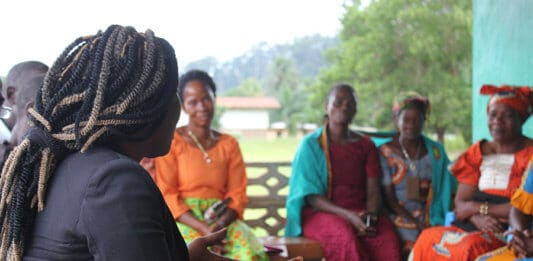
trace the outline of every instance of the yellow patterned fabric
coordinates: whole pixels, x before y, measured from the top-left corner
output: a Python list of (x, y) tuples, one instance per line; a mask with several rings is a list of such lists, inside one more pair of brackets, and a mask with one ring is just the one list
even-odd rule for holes
[[(269, 260), (263, 249), (263, 246), (253, 234), (252, 230), (242, 220), (236, 220), (227, 227), (226, 243), (224, 248), (227, 252), (224, 256), (236, 260)], [(189, 206), (194, 216), (200, 220), (204, 220), (203, 214), (210, 206), (220, 200), (215, 198), (211, 199), (188, 198), (183, 201)], [(199, 232), (192, 228), (182, 223), (176, 222), (177, 225), (183, 237), (187, 244), (191, 242), (192, 240), (201, 236)]]
[(511, 201), (512, 206), (524, 213), (529, 215), (533, 215), (533, 156), (530, 161), (529, 165), (523, 175), (522, 183), (519, 189), (513, 194)]
[(514, 254), (512, 250), (505, 246), (478, 257), (475, 261), (510, 261), (519, 260)]

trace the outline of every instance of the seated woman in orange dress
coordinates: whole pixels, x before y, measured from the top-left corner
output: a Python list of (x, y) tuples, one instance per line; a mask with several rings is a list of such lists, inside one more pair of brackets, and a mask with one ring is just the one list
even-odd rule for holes
[[(244, 209), (247, 203), (246, 189), (247, 180), (243, 158), (237, 140), (231, 136), (211, 129), (211, 125), (214, 113), (214, 107), (216, 86), (212, 79), (205, 71), (191, 70), (180, 77), (178, 92), (183, 101), (182, 109), (189, 115), (189, 124), (176, 129), (169, 153), (163, 157), (155, 158), (152, 171), (154, 180), (161, 191), (166, 202), (186, 242), (190, 241), (201, 236), (210, 234), (222, 228), (227, 227), (226, 243), (212, 249), (232, 259), (243, 260), (266, 260), (266, 255), (261, 244), (253, 234), (251, 230), (242, 220)], [(216, 203), (222, 201), (228, 204), (225, 208), (222, 204), (220, 213), (210, 216), (205, 212)], [(150, 163), (145, 161), (145, 166), (149, 167)]]
[[(522, 184), (518, 190), (514, 194), (511, 200), (511, 208), (509, 220), (511, 228), (511, 239), (508, 243), (508, 247), (503, 247), (484, 255), (477, 259), (480, 261), (492, 261), (515, 260), (522, 260), (522, 258), (529, 258), (533, 257), (533, 229), (532, 225), (533, 217), (533, 155), (530, 161), (529, 166), (524, 174)], [(533, 111), (533, 91), (530, 95), (531, 105)]]
[(487, 109), (488, 126), (493, 141), (482, 140), (476, 143), (460, 156), (451, 170), (452, 174), (457, 178), (459, 184), (454, 203), (456, 220), (451, 227), (435, 227), (424, 230), (414, 245), (411, 258), (415, 260), (473, 260), (480, 255), (505, 245), (503, 238), (503, 233), (507, 228), (508, 217), (511, 206), (509, 202), (510, 198), (520, 185), (523, 174), (533, 153), (533, 141), (522, 134), (521, 127), (531, 113), (530, 88), (499, 87), (486, 85), (481, 88), (481, 94), (491, 95)]

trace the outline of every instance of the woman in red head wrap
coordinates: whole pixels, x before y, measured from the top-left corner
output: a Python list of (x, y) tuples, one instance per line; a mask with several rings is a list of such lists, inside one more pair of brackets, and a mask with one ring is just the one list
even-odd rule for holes
[(474, 144), (458, 158), (451, 171), (459, 183), (454, 202), (455, 206), (454, 210), (456, 219), (451, 227), (434, 227), (423, 231), (415, 244), (412, 254), (414, 260), (473, 260), (480, 255), (504, 245), (503, 233), (506, 229), (511, 205), (508, 200), (518, 188), (521, 182), (522, 176), (533, 153), (533, 141), (522, 134), (522, 126), (530, 115), (533, 104), (532, 91), (529, 87), (517, 87), (484, 85), (479, 93), (486, 95), (491, 95), (487, 108), (488, 127), (493, 140), (482, 140)]
[(487, 113), (491, 105), (496, 104), (504, 104), (510, 107), (517, 112), (524, 123), (533, 111), (533, 92), (531, 88), (526, 86), (520, 87), (513, 87), (506, 85), (502, 85), (501, 87), (497, 87), (493, 85), (483, 85), (481, 89), (480, 88), (480, 93), (484, 95), (491, 95), (487, 109)]

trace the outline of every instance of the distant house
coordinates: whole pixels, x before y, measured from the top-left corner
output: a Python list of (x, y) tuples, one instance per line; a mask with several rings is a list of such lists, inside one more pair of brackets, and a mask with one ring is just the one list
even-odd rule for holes
[(270, 123), (269, 112), (281, 108), (279, 101), (273, 97), (217, 97), (217, 107), (222, 108), (222, 114), (220, 117), (220, 129), (221, 131), (247, 138), (269, 138), (275, 136), (275, 132), (270, 129)]
[[(269, 112), (281, 108), (279, 101), (273, 97), (216, 97), (216, 105), (218, 109), (217, 114), (221, 114), (219, 120), (219, 130), (223, 132), (246, 138), (272, 138), (276, 137), (276, 130), (270, 129), (270, 123)], [(179, 127), (188, 123), (188, 115), (184, 113), (180, 116)]]

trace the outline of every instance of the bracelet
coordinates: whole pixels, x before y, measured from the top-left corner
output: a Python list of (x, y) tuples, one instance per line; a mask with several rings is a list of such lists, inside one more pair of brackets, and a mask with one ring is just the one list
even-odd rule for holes
[(483, 216), (488, 215), (488, 202), (483, 202), (485, 203), (481, 203), (479, 207), (479, 214)]

